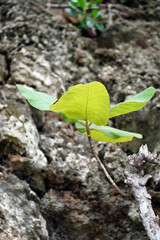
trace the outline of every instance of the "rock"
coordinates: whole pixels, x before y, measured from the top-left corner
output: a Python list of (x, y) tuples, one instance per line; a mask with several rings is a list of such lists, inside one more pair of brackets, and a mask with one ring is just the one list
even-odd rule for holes
[[(80, 191), (84, 195), (92, 194), (96, 192), (102, 192), (106, 193), (108, 188), (108, 184), (105, 179), (102, 172), (99, 167), (95, 159), (91, 159), (86, 156), (79, 153), (74, 153), (74, 147), (72, 152), (72, 150), (66, 146), (64, 141), (59, 138), (52, 139), (41, 136), (41, 149), (43, 150), (47, 157), (51, 162), (49, 166), (48, 173), (48, 183), (49, 187), (55, 188), (56, 184), (62, 189), (67, 187), (72, 189), (73, 192)], [(81, 188), (81, 190), (78, 189)], [(77, 147), (76, 150), (77, 152)]]
[[(114, 180), (118, 185), (118, 183), (122, 183), (124, 182), (124, 178), (123, 174), (126, 162), (127, 156), (127, 155), (118, 144), (114, 143), (107, 143), (109, 144), (101, 143), (102, 144), (98, 143), (96, 145), (98, 155), (103, 159), (103, 163), (112, 176)], [(124, 185), (123, 183), (123, 187), (124, 189)]]
[[(89, 213), (91, 209), (88, 205), (87, 201), (83, 201), (79, 199), (75, 198), (71, 192), (67, 191), (62, 194), (60, 194), (52, 190), (51, 190), (42, 198), (41, 203), (42, 210), (46, 218), (51, 220), (52, 221), (48, 222), (48, 227), (50, 230), (50, 236), (55, 235), (55, 228), (56, 230), (56, 239), (86, 239), (86, 240), (90, 239), (89, 232), (91, 233), (90, 229), (94, 226), (95, 232), (101, 231), (100, 230), (100, 226), (98, 226), (98, 221), (94, 223), (92, 222), (97, 219), (96, 218), (94, 219), (89, 216), (87, 216), (87, 213)], [(56, 222), (54, 222), (55, 216), (56, 218)]]
[(128, 217), (135, 223), (138, 223), (138, 225), (141, 221), (139, 214), (138, 205), (137, 204), (133, 202), (130, 206), (129, 209), (128, 213)]
[[(53, 10), (56, 15), (52, 16), (25, 0), (1, 0), (0, 7), (3, 18), (1, 24), (0, 42), (1, 54), (6, 57), (3, 62), (5, 67), (2, 72), (9, 71), (2, 78), (0, 91), (0, 162), (21, 179), (25, 180), (41, 199), (40, 205), (47, 223), (50, 240), (91, 240), (115, 239), (124, 240), (147, 239), (142, 226), (138, 221), (134, 209), (134, 199), (121, 197), (112, 187), (105, 178), (91, 154), (86, 136), (76, 131), (73, 124), (62, 122), (61, 117), (51, 112), (41, 112), (30, 107), (13, 85), (19, 83), (30, 86), (34, 89), (59, 97), (72, 85), (94, 81), (101, 81), (106, 87), (110, 95), (111, 106), (131, 97), (148, 87), (153, 86), (158, 90), (160, 86), (159, 77), (159, 54), (160, 50), (158, 29), (160, 25), (157, 20), (147, 21), (140, 19), (138, 13), (136, 19), (127, 20), (114, 14), (113, 25), (107, 32), (103, 39), (91, 39), (82, 37), (80, 31), (62, 18), (59, 11)], [(159, 99), (158, 91), (156, 96), (142, 111), (116, 118), (109, 122), (109, 125), (121, 129), (143, 133), (144, 140), (127, 144), (117, 144), (95, 143), (96, 149), (101, 159), (114, 180), (123, 191), (129, 191), (123, 181), (123, 172), (126, 156), (132, 152), (136, 152), (139, 145), (147, 141), (149, 148), (159, 152)], [(159, 187), (159, 176), (158, 169), (147, 169), (148, 173), (152, 173), (154, 181), (153, 190)], [(150, 1), (148, 6), (156, 6), (156, 9), (152, 9), (149, 15), (155, 18), (159, 10), (157, 1)], [(156, 206), (158, 211), (159, 196), (157, 196)], [(35, 1), (41, 6), (41, 0)], [(24, 190), (24, 199), (28, 200)], [(11, 204), (11, 213), (14, 206)]]
[(39, 205), (38, 203), (39, 201), (34, 192), (32, 191), (27, 183), (18, 179), (14, 174), (8, 173), (5, 169), (1, 167), (0, 170), (0, 229), (0, 239), (6, 240), (9, 239), (13, 239), (18, 240), (22, 239), (27, 240), (31, 239), (40, 240), (49, 240), (48, 233), (46, 227), (46, 222), (43, 217), (40, 211)]
[(37, 90), (52, 94), (53, 96), (57, 98), (58, 93), (63, 92), (64, 92), (64, 88), (62, 80), (59, 76), (53, 73), (52, 74), (50, 63), (42, 56), (44, 55), (39, 55), (36, 49), (34, 48), (22, 48), (21, 51), (13, 56), (11, 61), (10, 72), (11, 77), (9, 82), (15, 82), (15, 81), (20, 84), (24, 84), (30, 86), (34, 86)]
[(98, 46), (102, 48), (118, 48), (118, 45), (122, 42), (126, 42), (135, 41), (140, 42), (140, 38), (142, 42), (143, 40), (143, 45), (140, 45), (145, 48), (147, 47), (147, 43), (145, 37), (145, 33), (134, 28), (129, 29), (128, 25), (127, 27), (121, 24), (116, 23), (118, 24), (113, 24), (105, 33), (105, 30), (102, 34), (102, 35), (98, 40)]
[[(78, 240), (83, 239), (87, 240), (94, 239), (109, 239), (109, 231), (107, 222), (114, 216), (112, 214), (116, 215), (115, 211), (114, 214), (110, 208), (110, 204), (107, 198), (103, 199), (102, 195), (99, 195), (100, 201), (95, 197), (91, 196), (85, 199), (79, 198), (70, 191), (62, 191), (62, 189), (60, 194), (59, 191), (51, 190), (47, 192), (41, 201), (41, 206), (44, 216), (48, 223), (49, 234), (54, 238), (56, 235), (56, 239), (63, 239), (67, 240), (67, 239), (71, 240), (76, 239)], [(116, 233), (113, 233), (113, 239), (116, 239)], [(123, 208), (121, 203), (119, 201), (119, 207)], [(117, 201), (115, 198), (115, 203), (117, 207)]]
[(153, 185), (156, 189), (159, 188), (160, 184), (160, 166), (159, 165), (157, 166), (152, 166), (152, 168), (150, 172), (153, 177), (152, 183)]
[[(0, 122), (0, 142), (1, 150), (0, 156), (4, 165), (7, 161), (10, 166), (12, 171), (16, 173), (21, 177), (26, 176), (30, 177), (30, 184), (40, 191), (45, 188), (44, 180), (44, 176), (41, 172), (47, 168), (47, 160), (43, 152), (38, 148), (39, 142), (39, 135), (35, 125), (30, 115), (31, 112), (26, 104), (26, 107), (19, 102), (18, 94), (20, 96), (16, 87), (6, 86), (4, 91), (4, 87), (1, 91), (3, 98), (1, 105), (0, 116), (1, 121)], [(17, 92), (15, 95), (15, 90)], [(31, 183), (33, 180), (33, 185)], [(22, 95), (20, 98), (22, 99)]]
[(8, 73), (7, 66), (6, 57), (5, 56), (0, 54), (0, 83), (4, 83), (7, 77)]

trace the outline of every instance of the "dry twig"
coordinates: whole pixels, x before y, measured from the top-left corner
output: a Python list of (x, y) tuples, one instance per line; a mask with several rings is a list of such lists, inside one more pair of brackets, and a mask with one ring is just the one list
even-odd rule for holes
[(145, 145), (140, 147), (139, 152), (138, 154), (135, 154), (128, 157), (128, 161), (124, 173), (126, 178), (125, 182), (132, 187), (131, 188), (131, 189), (139, 207), (140, 216), (142, 220), (145, 229), (147, 233), (149, 238), (152, 240), (160, 240), (160, 232), (159, 221), (159, 217), (155, 215), (151, 203), (151, 197), (148, 193), (146, 188), (146, 184), (148, 180), (153, 176), (149, 175), (144, 175), (144, 171), (143, 170), (146, 163), (147, 162), (149, 162), (155, 164), (160, 164), (156, 155), (151, 154), (148, 150), (147, 145)]
[(52, 16), (56, 16), (56, 14), (51, 11), (50, 10), (46, 8), (41, 5), (40, 5), (37, 3), (31, 0), (29, 0), (30, 3), (38, 8), (44, 12), (45, 12), (50, 15)]

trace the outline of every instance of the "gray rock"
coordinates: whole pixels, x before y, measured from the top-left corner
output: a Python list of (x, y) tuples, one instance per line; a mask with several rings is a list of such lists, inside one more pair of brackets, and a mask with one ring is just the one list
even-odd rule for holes
[(0, 83), (4, 83), (7, 77), (8, 73), (7, 65), (6, 58), (5, 56), (0, 54)]
[(65, 91), (64, 88), (62, 80), (59, 76), (53, 73), (52, 74), (50, 63), (42, 56), (44, 55), (39, 55), (39, 54), (35, 48), (22, 48), (20, 52), (14, 55), (12, 58), (10, 69), (10, 76), (11, 74), (10, 82), (16, 81), (18, 83), (23, 84), (34, 87), (38, 90), (48, 93), (52, 94), (53, 96), (57, 98), (57, 94)]
[(35, 193), (30, 189), (28, 184), (23, 181), (19, 180), (16, 176), (12, 174), (7, 172), (6, 170), (1, 167), (0, 172), (0, 231), (0, 239), (10, 239), (21, 240), (19, 239), (28, 240), (30, 239), (35, 240), (48, 240), (49, 238), (48, 233), (46, 227), (46, 222), (42, 216), (39, 206), (38, 201), (39, 201)]
[[(34, 182), (35, 189), (41, 190), (45, 188), (43, 179), (44, 177), (41, 171), (45, 171), (47, 167), (47, 159), (42, 151), (38, 148), (39, 142), (39, 135), (36, 127), (30, 115), (31, 111), (26, 103), (26, 106), (19, 103), (18, 99), (22, 98), (18, 92), (17, 88), (9, 86), (5, 86), (5, 92), (2, 88), (1, 92), (3, 99), (1, 103), (0, 116), (0, 139), (1, 151), (0, 155), (2, 163), (8, 162), (13, 172), (18, 170), (16, 170), (18, 167), (19, 174), (17, 175), (22, 176), (26, 175), (31, 177), (30, 181)], [(15, 95), (15, 90), (17, 92)], [(21, 172), (22, 168), (24, 170)]]
[[(81, 188), (82, 193), (86, 195), (91, 194), (98, 192), (106, 192), (108, 188), (108, 184), (106, 180), (103, 175), (103, 174), (94, 158), (89, 158), (86, 156), (79, 153), (70, 152), (71, 150), (66, 146), (64, 141), (61, 140), (61, 138), (55, 137), (55, 139), (47, 138), (45, 136), (41, 136), (41, 140), (42, 140), (40, 145), (42, 150), (43, 150), (47, 157), (51, 162), (49, 166), (48, 175), (49, 186), (54, 188), (55, 184), (61, 185), (61, 188), (65, 187), (70, 186), (76, 191), (76, 185)], [(75, 183), (75, 188), (74, 186)]]
[[(62, 123), (61, 118), (53, 113), (41, 113), (29, 107), (24, 98), (19, 95), (15, 87), (7, 86), (1, 86), (0, 93), (0, 154), (0, 163), (10, 168), (12, 172), (21, 178), (26, 180), (41, 198), (41, 205), (51, 240), (84, 240), (96, 239), (125, 240), (146, 239), (142, 226), (138, 221), (134, 206), (134, 200), (121, 198), (107, 181), (92, 156), (89, 149), (87, 139), (83, 134), (76, 132), (72, 124)], [(68, 23), (54, 10), (55, 15), (51, 16), (24, 0), (1, 0), (1, 12), (3, 17), (0, 47), (5, 53), (8, 59), (7, 66), (8, 72), (5, 79), (9, 84), (21, 83), (58, 97), (67, 89), (73, 85), (80, 83), (87, 83), (92, 81), (99, 80), (107, 87), (112, 105), (125, 100), (148, 87), (153, 85), (156, 89), (160, 88), (159, 76), (160, 72), (159, 67), (160, 63), (159, 58), (160, 47), (159, 42), (159, 34), (157, 30), (160, 26), (158, 21), (145, 21), (138, 18), (134, 20), (128, 20), (121, 18), (114, 18), (113, 25), (107, 32), (107, 42), (101, 45), (97, 39), (90, 39), (82, 37), (80, 33), (72, 24)], [(155, 152), (159, 151), (159, 108), (159, 91), (156, 96), (146, 108), (137, 114), (127, 115), (113, 119), (109, 124), (120, 129), (144, 133), (144, 139)], [(105, 166), (121, 189), (125, 190), (126, 186), (123, 181), (123, 171), (125, 163), (126, 153), (135, 152), (141, 142), (134, 142), (130, 144), (96, 144), (96, 149)], [(159, 186), (158, 167), (157, 171), (149, 169), (150, 174), (152, 170), (154, 180), (153, 189)], [(154, 12), (159, 11), (158, 7), (147, 15), (154, 16)], [(156, 6), (158, 1), (150, 1), (150, 6)], [(159, 198), (158, 195), (156, 205), (158, 210)], [(41, 5), (40, 0), (35, 1)], [(41, 132), (40, 137), (37, 129)]]

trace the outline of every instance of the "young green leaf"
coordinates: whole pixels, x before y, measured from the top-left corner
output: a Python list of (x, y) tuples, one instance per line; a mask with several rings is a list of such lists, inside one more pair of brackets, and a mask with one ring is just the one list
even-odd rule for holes
[(99, 15), (99, 11), (97, 9), (93, 9), (91, 13), (91, 15), (95, 18)]
[(94, 21), (88, 18), (86, 20), (86, 25), (88, 28), (92, 28), (94, 25), (95, 24)]
[(73, 119), (84, 120), (88, 120), (93, 123), (97, 125), (106, 125), (108, 122), (110, 108), (109, 110), (110, 102), (108, 93), (104, 85), (98, 82), (93, 82), (91, 83), (90, 83), (78, 86), (70, 90), (63, 95), (61, 97), (56, 103), (50, 106), (50, 110), (55, 111), (61, 112), (62, 113), (68, 118)]
[[(134, 138), (133, 137), (139, 138), (139, 139), (143, 137), (141, 136), (143, 135), (131, 132), (124, 131), (114, 128), (106, 126), (98, 126), (94, 124), (91, 124), (90, 128), (91, 138), (98, 141), (107, 142), (123, 142), (130, 141)], [(86, 128), (86, 127), (79, 122), (80, 123), (76, 123), (76, 127), (78, 130), (86, 135), (87, 135)]]
[(51, 104), (52, 104), (57, 100), (56, 98), (45, 93), (40, 92), (31, 90), (21, 85), (17, 84), (17, 86), (22, 95), (25, 97), (32, 106), (40, 110), (50, 110), (49, 108)]
[(112, 107), (110, 113), (110, 118), (124, 114), (135, 111), (139, 110), (144, 107), (148, 100), (149, 101), (151, 99), (156, 91), (153, 87), (150, 87), (135, 96), (128, 100), (124, 102), (118, 104)]
[(75, 7), (78, 6), (78, 0), (71, 0), (70, 2), (71, 6)]
[(77, 16), (77, 14), (70, 8), (65, 8), (65, 12), (71, 16), (72, 17), (76, 18)]
[(86, 4), (86, 0), (78, 0), (78, 2), (81, 8), (84, 9), (85, 9)]
[(82, 15), (83, 13), (78, 7), (74, 6), (69, 2), (69, 6), (75, 11), (79, 14)]
[(99, 31), (103, 31), (104, 29), (104, 25), (100, 23), (96, 23), (95, 25), (96, 27)]
[(80, 22), (76, 24), (76, 27), (80, 30), (85, 29), (86, 28), (86, 24), (84, 22)]

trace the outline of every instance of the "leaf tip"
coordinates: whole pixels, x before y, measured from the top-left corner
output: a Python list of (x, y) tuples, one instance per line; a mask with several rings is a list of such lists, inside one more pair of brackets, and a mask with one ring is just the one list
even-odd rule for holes
[(142, 139), (143, 137), (143, 135), (139, 134), (138, 133), (137, 138)]

